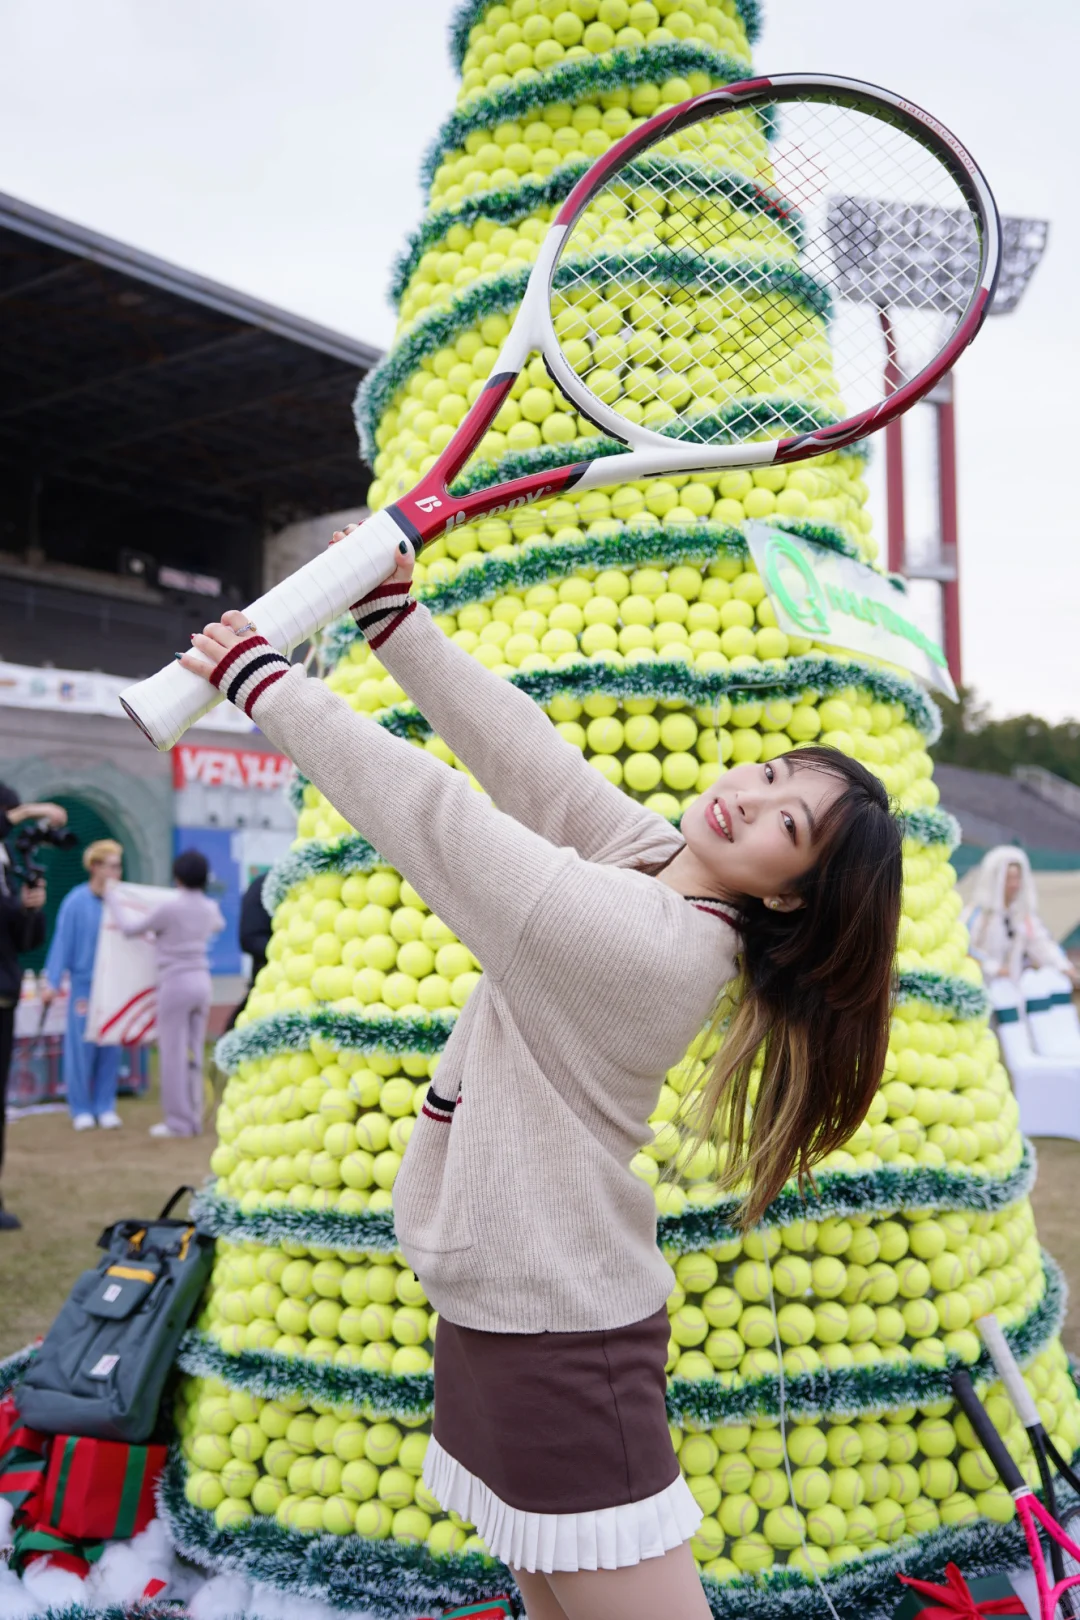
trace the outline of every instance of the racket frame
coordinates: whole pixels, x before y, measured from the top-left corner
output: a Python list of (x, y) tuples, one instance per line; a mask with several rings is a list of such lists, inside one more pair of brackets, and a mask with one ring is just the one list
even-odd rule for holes
[[(990, 307), (1000, 267), (1002, 234), (994, 196), (978, 165), (952, 132), (919, 106), (879, 86), (830, 75), (790, 74), (754, 78), (709, 91), (649, 119), (615, 143), (577, 182), (555, 217), (539, 249), (521, 305), (484, 388), (437, 460), (412, 490), (387, 507), (415, 550), (466, 523), (556, 496), (572, 488), (584, 491), (657, 475), (788, 464), (847, 446), (888, 424), (929, 392), (976, 336)], [(927, 366), (872, 406), (836, 424), (778, 440), (708, 446), (674, 438), (628, 421), (593, 394), (564, 358), (554, 329), (551, 305), (554, 277), (573, 225), (614, 175), (643, 150), (714, 114), (809, 98), (872, 112), (929, 147), (952, 176), (981, 226), (979, 271), (969, 302), (951, 337)], [(565, 399), (610, 437), (628, 446), (625, 453), (583, 460), (456, 498), (449, 487), (481, 443), (531, 355), (538, 352)]]
[(1040, 1525), (1048, 1538), (1052, 1551), (1057, 1548), (1055, 1563), (1059, 1563), (1062, 1549), (1080, 1562), (1080, 1549), (1023, 1478), (1017, 1465), (977, 1395), (969, 1371), (961, 1367), (951, 1372), (950, 1379), (957, 1400), (1004, 1485), (1013, 1498), (1021, 1523), (1039, 1594), (1040, 1620), (1054, 1620), (1057, 1609), (1068, 1591), (1080, 1584), (1080, 1574), (1058, 1577), (1056, 1571), (1053, 1585), (1048, 1581), (1042, 1543), (1039, 1532)]

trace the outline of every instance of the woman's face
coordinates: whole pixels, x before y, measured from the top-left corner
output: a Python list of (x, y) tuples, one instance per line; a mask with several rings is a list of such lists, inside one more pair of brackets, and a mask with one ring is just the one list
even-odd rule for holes
[(680, 830), (687, 844), (725, 892), (734, 897), (778, 898), (799, 904), (791, 892), (794, 883), (810, 869), (816, 860), (815, 833), (826, 810), (842, 792), (844, 783), (824, 770), (797, 768), (788, 754), (769, 762), (738, 765), (728, 770), (684, 812)]
[(1010, 863), (1007, 869), (1004, 896), (1006, 905), (1011, 905), (1020, 893), (1023, 878), (1022, 867), (1016, 863)]

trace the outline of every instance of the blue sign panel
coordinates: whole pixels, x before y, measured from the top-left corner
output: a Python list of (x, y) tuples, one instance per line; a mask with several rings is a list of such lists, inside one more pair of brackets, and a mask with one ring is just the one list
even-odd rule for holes
[(174, 827), (173, 838), (175, 855), (186, 849), (198, 851), (206, 857), (210, 870), (206, 894), (218, 903), (227, 925), (212, 941), (210, 951), (210, 969), (213, 974), (239, 974), (243, 969), (238, 935), (242, 889), (242, 874), (233, 850), (238, 835), (228, 827)]

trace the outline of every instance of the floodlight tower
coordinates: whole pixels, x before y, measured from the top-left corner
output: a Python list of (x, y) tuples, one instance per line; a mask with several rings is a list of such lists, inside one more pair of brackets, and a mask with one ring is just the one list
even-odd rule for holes
[[(959, 213), (925, 206), (853, 197), (838, 197), (830, 200), (828, 226), (831, 247), (841, 273), (840, 296), (854, 303), (876, 307), (885, 345), (885, 389), (891, 394), (905, 382), (895, 317), (897, 312), (946, 310), (949, 287), (954, 287), (971, 252), (970, 225)], [(934, 437), (937, 493), (937, 534), (932, 556), (916, 562), (908, 559), (904, 485), (904, 431), (902, 417), (885, 426), (888, 569), (911, 579), (932, 579), (942, 586), (942, 642), (954, 683), (961, 685), (955, 379), (950, 371), (923, 400), (935, 413)], [(1014, 311), (1045, 249), (1049, 226), (1047, 221), (1010, 217), (1002, 220), (1002, 266), (990, 314), (1001, 315)]]

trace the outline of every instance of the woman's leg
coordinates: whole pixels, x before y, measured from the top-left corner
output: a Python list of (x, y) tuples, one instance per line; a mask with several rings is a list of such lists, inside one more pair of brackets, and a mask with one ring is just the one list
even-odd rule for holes
[(191, 1134), (201, 1134), (204, 1108), (204, 1048), (210, 1003), (211, 987), (209, 974), (192, 975), (193, 1002), (189, 1005), (187, 1038), (188, 1046), (188, 1090)]
[(512, 1573), (526, 1604), (526, 1620), (567, 1620), (566, 1613), (552, 1592), (547, 1575), (516, 1570), (512, 1568)]
[(184, 997), (177, 997), (177, 983), (166, 976), (157, 987), (157, 1031), (161, 1101), (164, 1119), (170, 1130), (179, 1135), (190, 1134), (190, 1122), (186, 1099), (188, 1085), (187, 1040), (187, 1008)]
[(711, 1620), (711, 1614), (688, 1542), (659, 1557), (648, 1558), (635, 1566), (613, 1570), (557, 1572), (545, 1577), (567, 1620), (658, 1620)]

